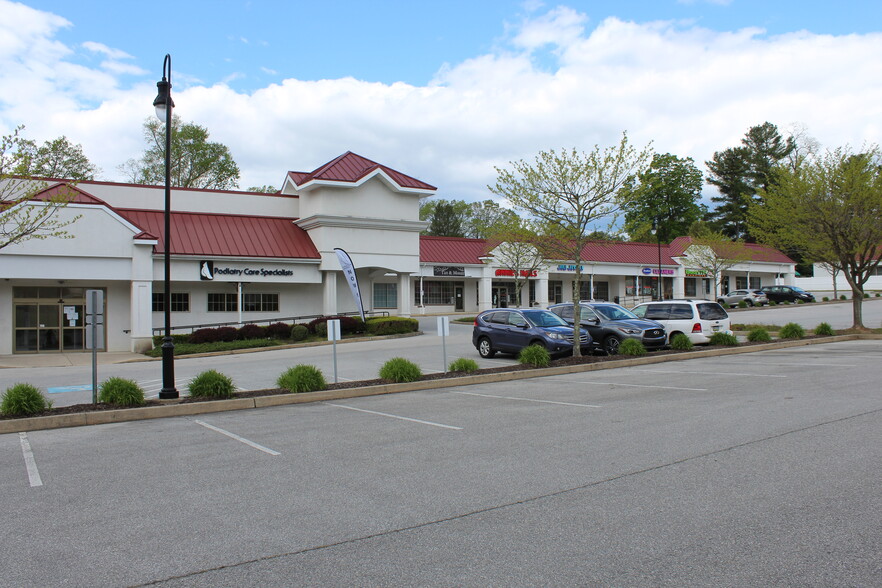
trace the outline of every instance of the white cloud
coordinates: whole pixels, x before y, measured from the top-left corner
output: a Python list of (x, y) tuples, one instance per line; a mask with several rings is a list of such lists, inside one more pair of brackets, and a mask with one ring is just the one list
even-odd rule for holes
[[(222, 84), (205, 87), (192, 72), (175, 72), (176, 113), (209, 129), (213, 138), (229, 146), (243, 173), (241, 186), (279, 184), (288, 169), (309, 170), (350, 149), (438, 186), (440, 197), (478, 199), (490, 197), (485, 187), (496, 179), (493, 167), (533, 155), (541, 149), (613, 144), (626, 129), (633, 142), (704, 162), (718, 150), (736, 145), (748, 127), (769, 120), (782, 128), (799, 121), (826, 146), (879, 141), (882, 102), (882, 34), (827, 36), (803, 32), (769, 37), (760, 29), (719, 32), (673, 22), (632, 23), (610, 18), (587, 32), (585, 15), (564, 6), (539, 12), (517, 25), (504, 48), (441, 68), (428, 86), (371, 83), (348, 78), (305, 82), (291, 78), (245, 95)], [(66, 21), (13, 4), (19, 12), (14, 25), (0, 24), (0, 85), (11, 90), (0, 101), (0, 128), (5, 132), (24, 122), (29, 137), (42, 140), (65, 134), (78, 143), (110, 179), (121, 179), (115, 167), (142, 151), (141, 122), (151, 114), (156, 80), (152, 77), (121, 90), (119, 76), (129, 73), (103, 65), (93, 70), (67, 62), (69, 50), (53, 38)], [(536, 64), (536, 53), (546, 51), (553, 47), (552, 63)], [(4, 15), (10, 3), (0, 0)]]
[(125, 59), (131, 59), (132, 56), (121, 50), (111, 48), (101, 43), (91, 41), (87, 41), (82, 44), (84, 48), (92, 52), (101, 53), (114, 60)]

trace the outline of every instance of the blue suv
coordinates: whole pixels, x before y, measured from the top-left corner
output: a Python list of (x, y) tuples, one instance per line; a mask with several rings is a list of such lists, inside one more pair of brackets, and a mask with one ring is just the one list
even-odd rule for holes
[[(473, 333), (473, 344), (483, 358), (491, 358), (498, 352), (517, 354), (521, 349), (537, 343), (547, 349), (551, 355), (563, 355), (573, 350), (573, 328), (557, 315), (549, 311), (540, 309), (493, 309), (480, 313), (475, 319)], [(592, 340), (585, 329), (579, 329), (579, 344), (583, 347), (588, 346)]]

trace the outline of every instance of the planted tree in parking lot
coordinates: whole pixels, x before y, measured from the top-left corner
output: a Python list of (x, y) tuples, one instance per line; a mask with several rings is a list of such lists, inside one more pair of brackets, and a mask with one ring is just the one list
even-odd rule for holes
[(506, 227), (496, 231), (491, 240), (500, 242), (490, 253), (493, 257), (495, 263), (506, 271), (510, 273), (515, 286), (514, 294), (516, 306), (520, 308), (523, 304), (522, 291), (531, 276), (535, 274), (546, 262), (546, 258), (542, 250), (535, 243), (535, 235), (521, 224)]
[[(511, 162), (507, 168), (497, 168), (497, 184), (488, 187), (493, 193), (507, 199), (516, 209), (525, 213), (527, 225), (537, 236), (541, 236), (541, 245), (547, 257), (574, 263), (574, 300), (578, 300), (582, 278), (583, 249), (589, 241), (589, 235), (595, 224), (605, 219), (613, 219), (620, 213), (623, 202), (622, 189), (633, 183), (650, 158), (649, 148), (638, 151), (628, 143), (627, 133), (623, 133), (622, 139), (617, 145), (604, 148), (597, 146), (587, 153), (575, 150), (540, 151), (532, 163), (523, 160)], [(580, 305), (575, 305), (574, 324), (580, 324)], [(581, 355), (579, 345), (573, 345), (573, 356)]]
[(780, 248), (795, 246), (804, 251), (807, 258), (831, 263), (841, 270), (852, 290), (854, 329), (864, 330), (862, 315), (863, 288), (870, 276), (875, 274), (882, 258), (882, 224), (879, 220), (882, 215), (882, 152), (877, 145), (856, 154), (847, 146), (816, 156), (811, 156), (794, 168), (782, 168), (777, 172), (776, 183), (763, 192), (764, 204), (751, 207), (749, 217), (752, 232), (765, 242)]

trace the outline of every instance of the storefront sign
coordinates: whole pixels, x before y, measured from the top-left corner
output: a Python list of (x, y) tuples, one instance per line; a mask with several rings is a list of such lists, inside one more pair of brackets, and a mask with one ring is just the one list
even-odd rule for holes
[[(507, 276), (514, 277), (514, 271), (509, 269), (498, 269), (494, 272), (496, 276)], [(534, 277), (538, 276), (538, 270), (527, 271), (529, 270), (520, 270), (519, 274), (523, 277)]]
[(247, 277), (254, 277), (258, 276), (263, 277), (284, 277), (293, 276), (293, 270), (281, 269), (271, 269), (263, 267), (248, 267), (244, 268), (216, 267), (213, 262), (208, 260), (200, 262), (200, 280), (214, 280), (216, 276)]
[(705, 270), (686, 269), (685, 272), (686, 277), (700, 277), (704, 278), (709, 276)]
[[(557, 266), (557, 271), (576, 271), (576, 266), (574, 265), (566, 265), (562, 264)], [(584, 271), (584, 266), (580, 265), (579, 270), (580, 272)]]
[[(641, 271), (645, 275), (659, 275), (659, 268), (644, 267)], [(663, 268), (662, 267), (661, 272), (662, 275), (674, 275), (676, 270), (671, 269)]]
[(465, 277), (465, 268), (461, 266), (435, 266), (433, 269), (433, 276), (450, 277)]

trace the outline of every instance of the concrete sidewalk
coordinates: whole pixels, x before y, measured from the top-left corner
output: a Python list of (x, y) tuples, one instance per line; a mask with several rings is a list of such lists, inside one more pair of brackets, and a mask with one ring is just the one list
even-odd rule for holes
[[(32, 368), (51, 367), (88, 366), (92, 365), (92, 352), (78, 352), (76, 353), (51, 353), (4, 355), (0, 356), (0, 369), (9, 368)], [(103, 365), (141, 361), (153, 361), (154, 359), (141, 354), (126, 352), (98, 352), (97, 357), (98, 365)]]

